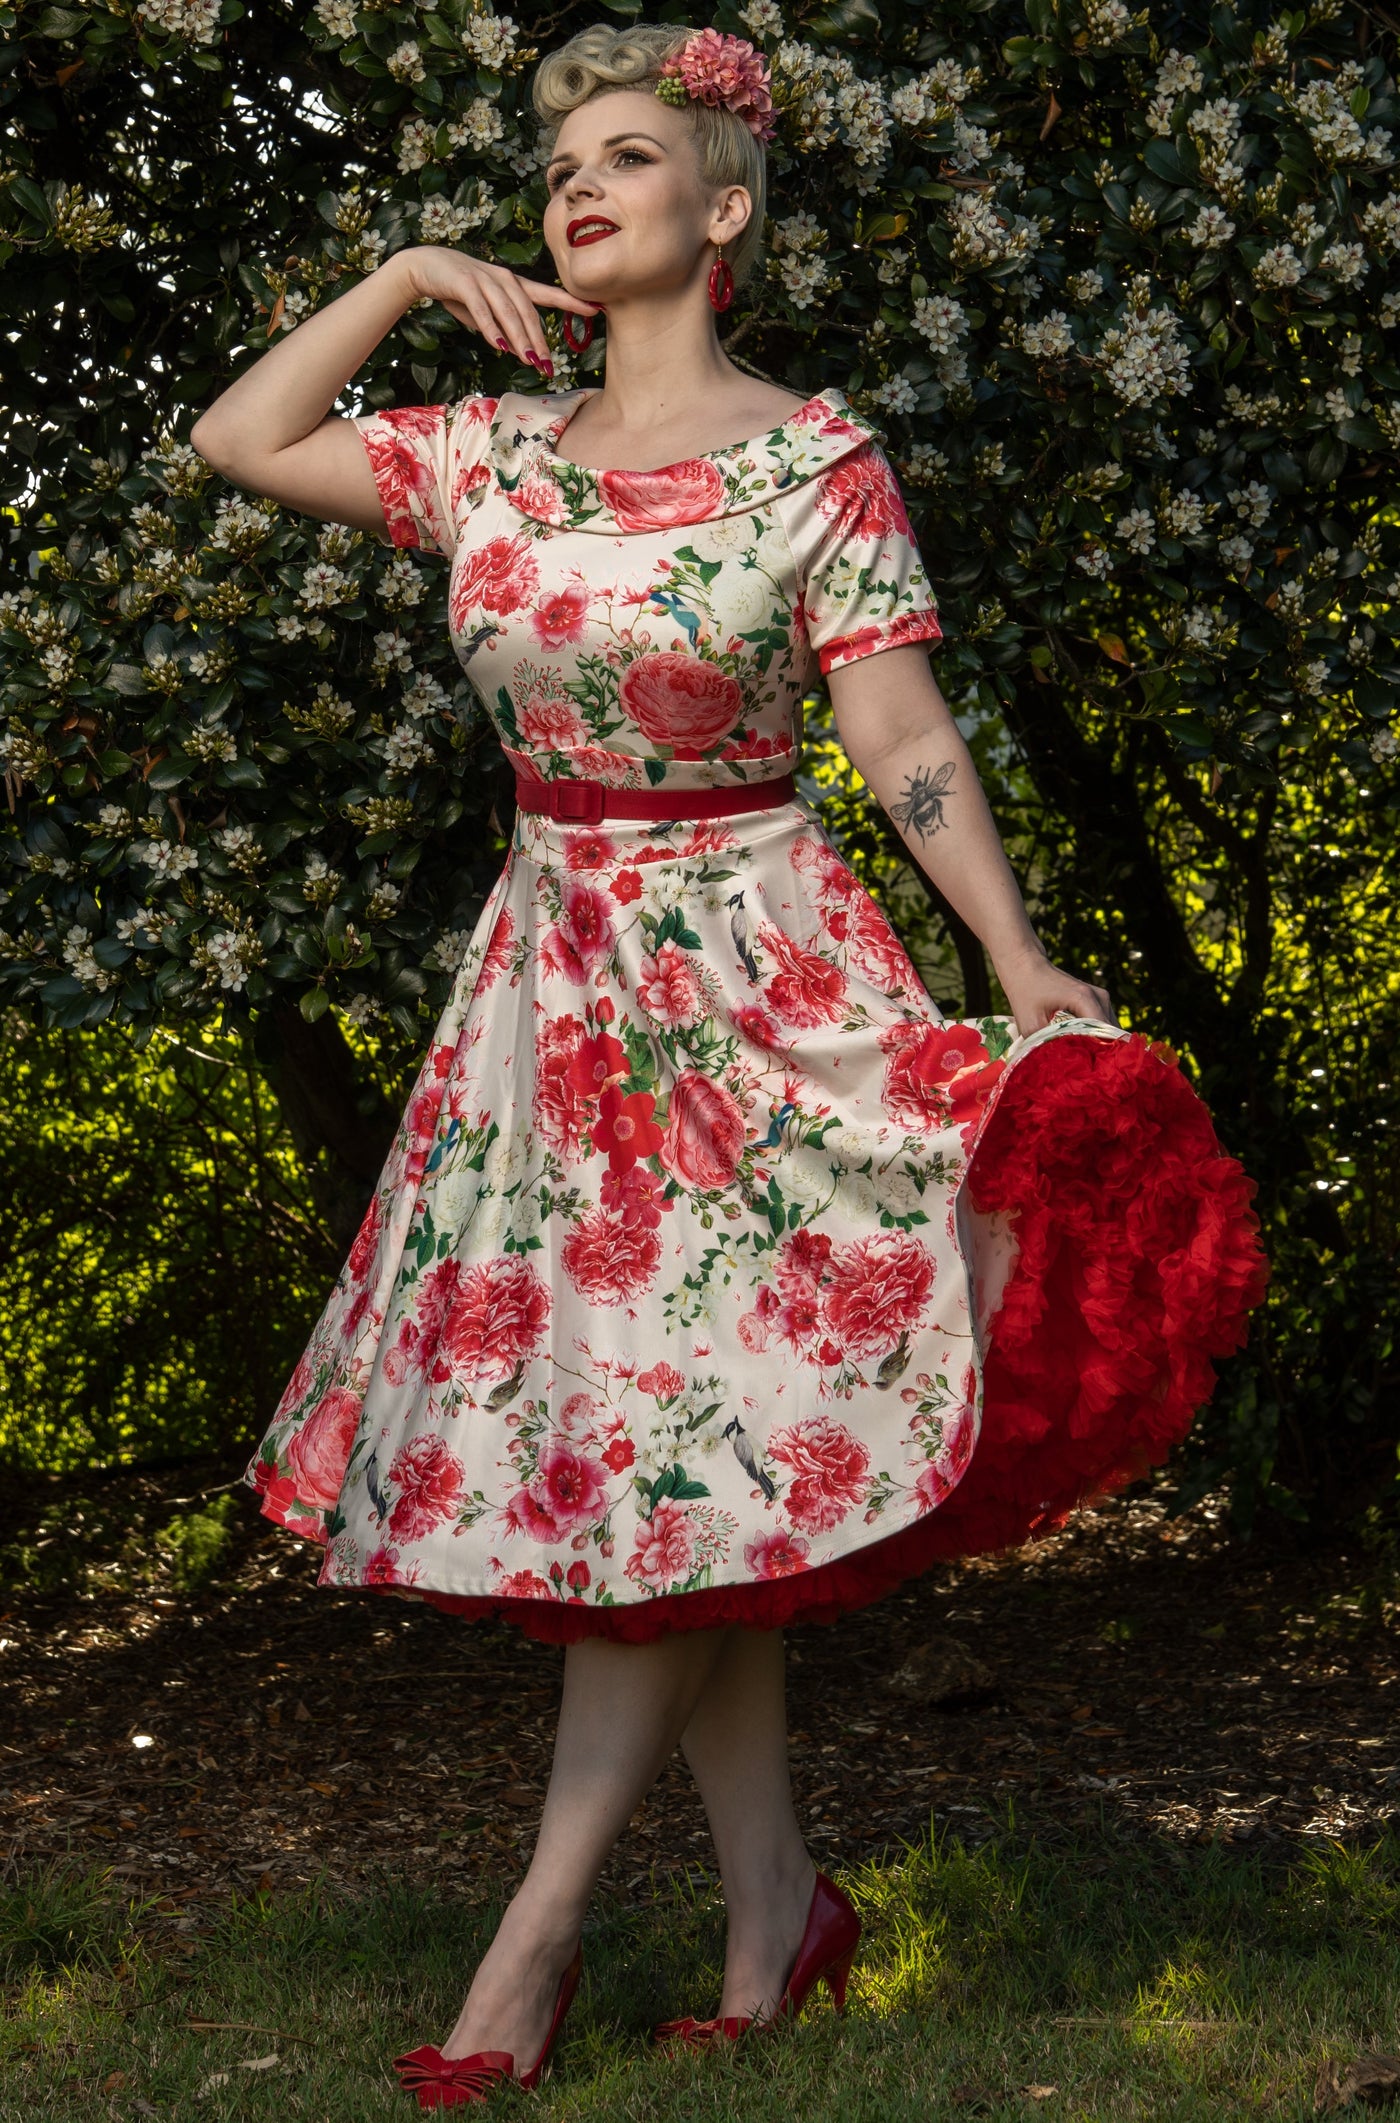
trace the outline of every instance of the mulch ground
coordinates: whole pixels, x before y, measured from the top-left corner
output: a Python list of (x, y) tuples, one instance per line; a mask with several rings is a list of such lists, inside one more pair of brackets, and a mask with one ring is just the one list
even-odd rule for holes
[[(1158, 1487), (1083, 1514), (1057, 1537), (1004, 1556), (940, 1566), (905, 1592), (834, 1626), (788, 1633), (794, 1791), (814, 1856), (830, 1869), (889, 1853), (937, 1823), (975, 1842), (1000, 1821), (1048, 1839), (1089, 1822), (1196, 1843), (1216, 1838), (1286, 1855), (1304, 1839), (1372, 1840), (1400, 1816), (1400, 1606), (1394, 1545), (1287, 1551), (1232, 1539), (1213, 1499), (1169, 1522)], [(563, 1653), (525, 1640), (504, 1624), (466, 1624), (396, 1600), (315, 1589), (316, 1552), (261, 1522), (243, 1495), (232, 1553), (220, 1579), (188, 1595), (104, 1577), (71, 1534), (69, 1583), (33, 1596), (10, 1589), (0, 1616), (0, 1847), (10, 1879), (47, 1860), (108, 1868), (140, 1890), (186, 1902), (325, 1879), (348, 1888), (386, 1870), (465, 1893), (499, 1894), (524, 1866), (546, 1780)], [(678, 1755), (617, 1846), (603, 1886), (628, 1900), (657, 1873), (713, 1866), (703, 1813)], [(148, 1530), (232, 1469), (109, 1478), (99, 1509)], [(12, 1557), (42, 1518), (52, 1530), (63, 1484), (11, 1483), (0, 1544)], [(91, 1476), (73, 1488), (75, 1521), (99, 1493)]]

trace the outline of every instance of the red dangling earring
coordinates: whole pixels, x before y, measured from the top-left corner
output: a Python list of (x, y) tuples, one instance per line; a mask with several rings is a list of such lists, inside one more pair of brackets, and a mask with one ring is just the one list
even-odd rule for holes
[(733, 301), (734, 285), (732, 269), (724, 259), (722, 245), (717, 247), (717, 257), (711, 268), (708, 285), (710, 303), (713, 309), (721, 312), (727, 309)]
[(576, 339), (573, 332), (574, 314), (565, 308), (562, 314), (562, 330), (564, 339), (571, 350), (576, 354), (584, 352), (591, 345), (596, 319), (591, 315), (583, 318), (583, 337)]

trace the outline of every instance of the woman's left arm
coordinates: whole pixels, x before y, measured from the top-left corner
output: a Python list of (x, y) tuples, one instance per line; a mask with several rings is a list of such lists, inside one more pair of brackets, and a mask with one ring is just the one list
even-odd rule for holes
[(986, 947), (1021, 1035), (1043, 1028), (1058, 1011), (1117, 1024), (1117, 1016), (1107, 991), (1055, 968), (1036, 936), (968, 748), (933, 677), (925, 648), (911, 644), (867, 654), (827, 673), (835, 723), (848, 758), (890, 816), (914, 859)]

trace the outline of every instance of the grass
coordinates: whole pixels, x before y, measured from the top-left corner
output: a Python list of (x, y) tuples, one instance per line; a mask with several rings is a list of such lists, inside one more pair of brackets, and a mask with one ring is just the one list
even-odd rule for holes
[[(793, 2027), (724, 2055), (662, 2060), (647, 2045), (653, 2019), (714, 2008), (723, 1943), (722, 1907), (709, 1880), (662, 1880), (649, 1906), (597, 1902), (585, 1939), (585, 1979), (542, 2092), (497, 2095), (495, 2112), (602, 2123), (772, 2123), (926, 2123), (932, 2116), (1212, 2123), (1231, 2117), (1305, 2118), (1322, 2061), (1400, 2047), (1400, 1831), (1363, 1850), (1336, 1843), (1279, 1856), (1101, 1835), (1044, 1847), (1006, 1819), (980, 1844), (940, 1830), (893, 1861), (841, 1876), (866, 1924), (844, 2022), (823, 2003)], [(442, 2036), (498, 1913), (390, 1882), (349, 1899), (323, 1886), (295, 1896), (260, 1895), (196, 1914), (132, 1895), (109, 1875), (51, 1871), (0, 1888), (0, 1960), (8, 1999), (0, 2034), (0, 2114), (7, 2123), (159, 2117), (361, 2123), (413, 2113), (387, 2068), (399, 2048)]]

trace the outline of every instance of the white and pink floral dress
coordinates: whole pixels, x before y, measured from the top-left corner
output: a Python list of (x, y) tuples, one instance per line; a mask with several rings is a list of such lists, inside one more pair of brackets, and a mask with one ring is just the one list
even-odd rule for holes
[[(800, 799), (699, 821), (610, 819), (584, 826), (521, 811), (355, 1244), (248, 1473), (269, 1516), (324, 1543), (323, 1584), (410, 1590), (462, 1614), (502, 1614), (543, 1639), (835, 1617), (943, 1556), (1017, 1543), (1163, 1459), (1213, 1388), (1212, 1358), (1239, 1345), (1268, 1275), (1245, 1177), (1164, 1043), (1068, 1015), (1024, 1039), (1008, 1017), (945, 1021), (889, 923)], [(652, 472), (583, 470), (557, 447), (585, 392), (394, 409), (358, 418), (393, 543), (448, 556), (451, 638), (509, 757), (537, 777), (704, 791), (779, 778), (800, 763), (803, 697), (815, 672), (940, 634), (935, 604), (894, 476), (868, 422), (827, 389), (764, 436)]]

